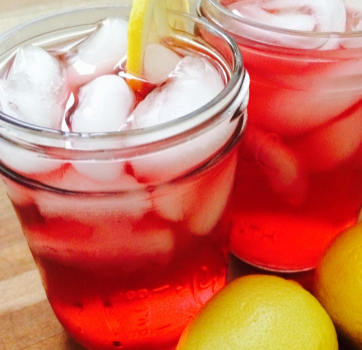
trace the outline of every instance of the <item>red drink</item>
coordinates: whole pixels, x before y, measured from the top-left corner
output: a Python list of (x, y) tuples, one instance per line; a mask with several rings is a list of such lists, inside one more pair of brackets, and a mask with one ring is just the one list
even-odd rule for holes
[[(125, 194), (111, 194), (107, 195), (89, 194), (85, 197), (79, 194), (53, 193), (40, 189), (31, 189), (5, 180), (30, 248), (40, 271), (47, 295), (57, 317), (68, 332), (79, 342), (90, 349), (167, 349), (175, 345), (186, 323), (212, 295), (224, 286), (228, 256), (228, 238), (230, 230), (230, 218), (223, 209), (232, 185), (236, 162), (236, 154), (234, 149), (229, 155), (201, 173), (181, 180), (164, 188), (160, 186), (153, 192), (139, 191), (124, 198)], [(162, 204), (173, 205), (171, 192), (178, 192), (178, 198), (188, 204), (192, 200), (199, 210), (197, 215), (186, 216), (184, 220), (176, 221), (162, 217)], [(209, 213), (210, 199), (223, 202), (215, 214), (221, 217), (214, 223), (209, 223), (204, 211)], [(142, 216), (138, 209), (142, 204), (140, 197), (150, 195), (150, 205)], [(123, 207), (126, 200), (131, 207), (127, 210)], [(19, 203), (16, 196), (21, 196)]]
[[(191, 32), (168, 38), (169, 47), (185, 57), (192, 48), (192, 55), (208, 57), (212, 54), (215, 61), (208, 59), (226, 84), (221, 94), (196, 113), (164, 124), (142, 129), (98, 134), (86, 132), (82, 134), (46, 129), (12, 119), (1, 113), (0, 120), (3, 129), (0, 140), (0, 170), (8, 192), (41, 275), (48, 298), (58, 319), (71, 336), (87, 348), (100, 350), (121, 349), (171, 349), (176, 346), (179, 336), (188, 321), (212, 295), (224, 286), (228, 259), (231, 224), (228, 204), (234, 181), (237, 158), (237, 143), (246, 123), (243, 114), (247, 100), (248, 82), (236, 46), (220, 33), (211, 30), (206, 22), (181, 17), (192, 28), (196, 27), (206, 35), (205, 40)], [(64, 28), (64, 23), (82, 24), (87, 26), (74, 29), (73, 37), (78, 40), (88, 36), (105, 16), (116, 15), (126, 17), (129, 7), (109, 8), (83, 10), (38, 21), (25, 28), (23, 34), (28, 41), (34, 37), (63, 62), (65, 57), (58, 53), (59, 49), (72, 43), (69, 29)], [(0, 47), (7, 48), (0, 58), (4, 60), (13, 53), (17, 43), (13, 36), (16, 31), (0, 39)], [(221, 52), (211, 48), (213, 42), (221, 40), (224, 44)], [(76, 101), (87, 100), (70, 84)], [(72, 129), (76, 111), (67, 121), (62, 123), (62, 130), (69, 124)], [(49, 36), (42, 32), (47, 29), (50, 22), (55, 33)], [(71, 106), (65, 118), (78, 107)], [(61, 41), (65, 29), (67, 43)], [(10, 69), (3, 63), (3, 73)], [(119, 66), (112, 74), (119, 75)]]
[[(213, 0), (204, 0), (201, 5), (201, 11), (206, 17), (232, 34), (239, 46), (251, 79), (248, 128), (240, 146), (236, 185), (233, 202), (233, 213), (232, 252), (241, 259), (249, 263), (266, 269), (290, 271), (311, 269), (316, 266), (327, 246), (338, 234), (356, 223), (361, 208), (362, 198), (362, 86), (359, 78), (362, 72), (360, 36), (353, 37), (343, 34), (321, 34), (301, 32), (259, 24), (253, 20), (249, 21), (231, 12), (239, 6), (235, 1), (220, 2), (230, 10)], [(268, 17), (274, 11), (269, 10), (263, 12)], [(265, 7), (274, 2), (264, 0)], [(313, 10), (305, 10), (303, 14), (310, 14)]]

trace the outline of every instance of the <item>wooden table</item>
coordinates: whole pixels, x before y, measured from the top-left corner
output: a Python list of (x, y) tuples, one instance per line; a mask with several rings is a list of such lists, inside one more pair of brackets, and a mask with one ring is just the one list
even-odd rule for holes
[[(36, 268), (15, 214), (6, 194), (4, 186), (0, 180), (0, 350), (85, 350), (69, 338), (55, 317), (47, 300)], [(9, 1), (1, 1), (0, 8), (0, 34), (18, 24), (46, 14), (77, 7), (113, 3), (112, 1), (92, 0), (83, 1), (69, 0), (13, 0)], [(259, 272), (234, 260), (231, 278), (245, 274)], [(308, 287), (310, 283), (309, 276), (294, 276)], [(196, 0), (192, 0), (192, 9), (194, 12)], [(129, 1), (118, 0), (117, 3), (129, 3)]]

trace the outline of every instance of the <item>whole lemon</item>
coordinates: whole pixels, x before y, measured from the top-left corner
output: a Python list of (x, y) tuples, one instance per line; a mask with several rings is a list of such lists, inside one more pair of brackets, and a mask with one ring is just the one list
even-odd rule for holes
[(297, 283), (276, 276), (256, 275), (251, 275), (236, 279), (219, 292), (208, 302), (188, 325), (182, 335), (176, 350), (291, 350), (338, 350), (337, 336), (332, 321), (326, 312), (314, 297)]
[(314, 290), (314, 294), (329, 314), (335, 324), (337, 331), (359, 348), (362, 349), (362, 224), (359, 224), (337, 237), (327, 250), (316, 271)]

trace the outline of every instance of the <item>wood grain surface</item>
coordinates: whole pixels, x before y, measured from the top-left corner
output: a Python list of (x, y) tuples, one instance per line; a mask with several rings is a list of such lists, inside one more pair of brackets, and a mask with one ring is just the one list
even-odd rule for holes
[[(69, 338), (55, 317), (45, 295), (37, 270), (15, 214), (6, 193), (4, 184), (0, 180), (0, 350), (79, 350), (84, 349)], [(15, 0), (7, 1), (1, 0), (0, 5), (0, 34), (5, 31), (23, 22), (62, 10), (100, 4), (130, 3), (130, 1), (98, 1), (89, 0), (85, 1), (69, 0)], [(234, 260), (232, 266), (231, 278), (246, 274), (259, 272)], [(299, 277), (308, 284), (309, 279), (308, 275)], [(192, 0), (192, 10), (194, 11), (196, 1)]]

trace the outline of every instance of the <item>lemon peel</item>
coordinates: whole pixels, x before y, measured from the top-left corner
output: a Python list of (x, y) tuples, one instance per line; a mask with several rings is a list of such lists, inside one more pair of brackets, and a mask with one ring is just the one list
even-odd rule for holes
[(249, 275), (234, 280), (209, 300), (187, 326), (182, 335), (176, 350), (208, 350), (212, 349), (223, 350), (283, 350), (287, 349), (300, 350), (338, 350), (338, 345), (336, 332), (332, 322), (327, 313), (313, 296), (296, 283), (275, 276), (259, 275)]
[(320, 263), (316, 270), (314, 285), (314, 293), (316, 297), (329, 314), (335, 325), (339, 333), (350, 343), (352, 348), (362, 349), (362, 324), (361, 320), (362, 310), (361, 298), (362, 290), (362, 221), (337, 237), (327, 249)]
[[(155, 41), (161, 37), (170, 34), (171, 28), (167, 16), (167, 9), (176, 10), (186, 12), (190, 12), (189, 1), (187, 0), (134, 0), (132, 7), (128, 26), (127, 39), (127, 57), (126, 70), (128, 74), (140, 78), (142, 78), (144, 54), (147, 44), (150, 40)], [(134, 90), (138, 90), (141, 82), (134, 79), (131, 79), (129, 83)]]

